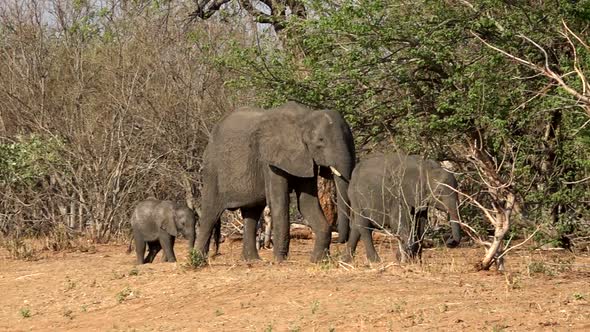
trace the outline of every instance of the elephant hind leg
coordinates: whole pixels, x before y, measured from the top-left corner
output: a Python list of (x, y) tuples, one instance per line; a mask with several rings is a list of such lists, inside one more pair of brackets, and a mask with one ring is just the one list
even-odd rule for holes
[(137, 264), (143, 264), (145, 263), (144, 254), (145, 256), (146, 243), (143, 237), (139, 231), (134, 230), (133, 232), (135, 241), (136, 254)]
[(256, 236), (257, 224), (258, 220), (263, 212), (264, 206), (258, 206), (260, 207), (245, 208), (241, 208), (242, 216), (244, 220), (244, 230), (243, 245), (242, 258), (247, 261), (252, 260), (261, 260), (257, 250), (256, 245)]
[(408, 229), (404, 228), (400, 230), (399, 249), (396, 256), (398, 260), (404, 263), (417, 261), (421, 262), (422, 244), (423, 239), (427, 222), (427, 209), (416, 211), (412, 208), (408, 217), (409, 221), (403, 221), (403, 224), (408, 226)]
[(361, 238), (365, 246), (366, 255), (368, 260), (371, 262), (379, 262), (380, 258), (375, 249), (372, 237), (372, 228), (368, 227), (362, 227), (360, 230)]
[(161, 250), (161, 246), (158, 240), (154, 241), (152, 241), (148, 242), (148, 244), (149, 249), (148, 254), (145, 259), (146, 264), (147, 263), (152, 263), (156, 256), (159, 252)]

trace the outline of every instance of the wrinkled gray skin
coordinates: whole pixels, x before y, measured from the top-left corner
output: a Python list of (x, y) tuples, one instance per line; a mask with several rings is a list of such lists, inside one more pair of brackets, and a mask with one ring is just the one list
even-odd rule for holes
[[(176, 236), (181, 233), (189, 242), (189, 248), (194, 247), (195, 237), (195, 223), (196, 219), (193, 211), (187, 207), (168, 200), (147, 199), (138, 203), (135, 208), (131, 218), (131, 224), (136, 248), (137, 264), (152, 263), (158, 252), (163, 249), (165, 254), (164, 259), (165, 262), (175, 262), (176, 259), (173, 248)], [(148, 255), (144, 258), (146, 243), (149, 248)]]
[(348, 125), (338, 112), (325, 110), (312, 110), (300, 104), (290, 102), (278, 108), (267, 110), (252, 108), (239, 109), (228, 115), (217, 124), (213, 131), (204, 154), (201, 229), (198, 235), (196, 247), (203, 255), (207, 255), (207, 242), (223, 211), (240, 209), (244, 222), (244, 234), (242, 258), (246, 260), (260, 259), (256, 247), (256, 224), (266, 204), (270, 207), (273, 223), (273, 255), (279, 263), (287, 257), (289, 248), (289, 193), (295, 190), (299, 211), (309, 222), (316, 236), (315, 243), (311, 258), (312, 262), (317, 262), (328, 255), (331, 236), (331, 229), (321, 210), (317, 195), (317, 173), (330, 174), (328, 167), (333, 166), (342, 176), (334, 176), (338, 192), (338, 224), (341, 242), (347, 241), (349, 225), (347, 188), (355, 160), (352, 136)]
[[(456, 192), (442, 184), (457, 189), (457, 183), (454, 175), (443, 169), (439, 163), (416, 156), (397, 153), (372, 155), (358, 163), (353, 172), (349, 188), (349, 194), (352, 209), (351, 213), (352, 227), (343, 261), (350, 261), (355, 252), (358, 241), (362, 239), (365, 245), (367, 257), (371, 262), (380, 261), (372, 240), (372, 227), (387, 228), (393, 233), (399, 235), (399, 250), (396, 256), (403, 262), (421, 256), (421, 241), (427, 221), (427, 208), (432, 207), (449, 213), (451, 221), (459, 221), (458, 208), (458, 196)], [(453, 237), (447, 241), (447, 246), (454, 247), (460, 243), (461, 237), (460, 225), (455, 222), (451, 223)]]

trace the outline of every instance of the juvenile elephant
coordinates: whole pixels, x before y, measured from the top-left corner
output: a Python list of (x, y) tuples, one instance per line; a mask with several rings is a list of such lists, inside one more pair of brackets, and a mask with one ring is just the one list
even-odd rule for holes
[(398, 259), (414, 258), (421, 255), (421, 241), (427, 219), (427, 208), (432, 207), (448, 212), (451, 220), (452, 236), (447, 242), (447, 246), (454, 247), (458, 245), (461, 239), (461, 229), (459, 224), (452, 221), (459, 221), (458, 208), (458, 194), (450, 188), (458, 188), (454, 175), (441, 167), (439, 163), (416, 156), (397, 153), (372, 155), (358, 163), (353, 172), (349, 188), (349, 195), (351, 202), (351, 216), (352, 224), (350, 236), (343, 260), (350, 262), (360, 237), (364, 242), (368, 259), (374, 262), (379, 260), (372, 241), (372, 227), (386, 227), (399, 237)]
[(348, 184), (355, 163), (354, 144), (349, 126), (338, 112), (327, 110), (313, 110), (291, 101), (278, 108), (267, 110), (252, 108), (238, 109), (221, 120), (213, 130), (204, 154), (201, 231), (198, 235), (196, 246), (203, 255), (207, 254), (207, 242), (214, 226), (218, 224), (222, 211), (240, 209), (244, 222), (244, 234), (242, 258), (246, 260), (260, 259), (256, 247), (256, 224), (265, 206), (269, 204), (273, 222), (273, 253), (276, 260), (281, 261), (287, 257), (289, 246), (289, 193), (295, 190), (299, 211), (308, 221), (316, 235), (311, 261), (319, 261), (328, 254), (331, 237), (331, 228), (323, 215), (318, 199), (317, 176), (334, 177), (338, 196), (338, 229), (341, 243), (347, 240), (349, 227), (347, 206), (349, 206), (347, 194)]
[[(148, 199), (138, 203), (135, 208), (131, 218), (131, 224), (136, 248), (137, 264), (152, 263), (158, 252), (163, 248), (165, 253), (164, 262), (176, 262), (176, 259), (173, 248), (176, 236), (180, 233), (188, 240), (190, 249), (194, 246), (196, 231), (196, 218), (194, 212), (185, 205), (166, 200)], [(220, 233), (220, 228), (217, 228), (215, 236), (216, 252), (219, 245)], [(144, 258), (146, 242), (149, 248), (148, 255)]]

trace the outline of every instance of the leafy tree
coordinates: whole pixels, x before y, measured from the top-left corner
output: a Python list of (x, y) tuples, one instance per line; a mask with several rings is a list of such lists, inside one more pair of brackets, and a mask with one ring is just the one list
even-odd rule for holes
[[(219, 64), (240, 74), (232, 83), (239, 87), (256, 88), (261, 106), (269, 106), (291, 99), (315, 106), (332, 108), (344, 113), (351, 124), (360, 150), (397, 149), (456, 162), (465, 172), (462, 182), (481, 180), (473, 189), (481, 208), (509, 217), (513, 210), (528, 209), (528, 227), (547, 221), (552, 222), (545, 232), (555, 238), (563, 238), (582, 228), (583, 215), (587, 214), (588, 182), (574, 183), (590, 172), (587, 116), (574, 96), (530, 67), (525, 66), (485, 45), (483, 40), (535, 63), (543, 63), (560, 75), (573, 71), (574, 57), (582, 70), (588, 66), (588, 49), (572, 46), (562, 34), (562, 21), (566, 21), (574, 31), (582, 31), (581, 40), (587, 40), (588, 1), (530, 1), (512, 2), (492, 0), (477, 1), (405, 1), (349, 0), (345, 1), (305, 1), (307, 16), (291, 16), (283, 30), (281, 47), (269, 36), (260, 36), (260, 42), (250, 48), (236, 48), (219, 60)], [(571, 86), (583, 89), (581, 79), (575, 75), (563, 76)], [(497, 237), (502, 238), (508, 230), (508, 222), (501, 233), (495, 226)]]
[(19, 136), (16, 141), (0, 144), (0, 182), (2, 186), (29, 186), (34, 185), (48, 175), (52, 167), (60, 161), (59, 150), (62, 143), (55, 139), (44, 139), (36, 135), (29, 136)]

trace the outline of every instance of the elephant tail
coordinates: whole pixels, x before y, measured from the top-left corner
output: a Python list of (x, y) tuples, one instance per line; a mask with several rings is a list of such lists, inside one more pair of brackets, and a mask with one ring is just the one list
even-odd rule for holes
[(215, 226), (214, 233), (214, 240), (215, 250), (214, 254), (217, 255), (219, 254), (219, 250), (221, 239), (221, 221), (219, 220)]

